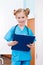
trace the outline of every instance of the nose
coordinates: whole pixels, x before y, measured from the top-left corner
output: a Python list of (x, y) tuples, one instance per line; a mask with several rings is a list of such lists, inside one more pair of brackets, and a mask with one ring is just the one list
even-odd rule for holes
[(20, 19), (21, 22), (25, 21), (21, 19)]

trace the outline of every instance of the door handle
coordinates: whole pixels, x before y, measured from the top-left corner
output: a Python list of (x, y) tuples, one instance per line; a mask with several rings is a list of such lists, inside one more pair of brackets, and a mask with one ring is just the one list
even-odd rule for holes
[(1, 62), (2, 65), (4, 64), (3, 58), (0, 58)]

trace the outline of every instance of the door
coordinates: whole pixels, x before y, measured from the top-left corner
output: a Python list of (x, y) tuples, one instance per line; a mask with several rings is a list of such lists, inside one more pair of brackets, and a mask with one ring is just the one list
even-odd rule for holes
[[(32, 28), (32, 30), (35, 35), (35, 19), (33, 17), (32, 19), (28, 19), (27, 21), (27, 25), (31, 30)], [(35, 65), (35, 43), (33, 48), (32, 46), (31, 53), (32, 56), (31, 65)]]

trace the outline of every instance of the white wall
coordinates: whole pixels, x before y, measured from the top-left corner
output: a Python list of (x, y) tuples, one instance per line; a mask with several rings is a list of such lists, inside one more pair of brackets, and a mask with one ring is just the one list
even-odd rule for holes
[(43, 0), (35, 0), (35, 13), (36, 21), (35, 22), (36, 34), (37, 39), (36, 44), (36, 49), (35, 47), (36, 51), (35, 49), (37, 56), (35, 65), (43, 65)]
[(24, 8), (29, 8), (30, 9), (30, 13), (28, 18), (34, 18), (34, 14), (35, 6), (34, 7), (35, 3), (35, 0), (23, 0), (24, 4), (23, 2), (24, 7), (23, 5)]

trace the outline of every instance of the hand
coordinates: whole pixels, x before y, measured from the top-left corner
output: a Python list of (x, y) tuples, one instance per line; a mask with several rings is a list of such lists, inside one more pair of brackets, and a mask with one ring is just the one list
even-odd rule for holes
[(27, 44), (26, 46), (30, 48), (34, 47), (34, 44)]
[(8, 46), (13, 46), (19, 43), (17, 42), (19, 41), (12, 41), (8, 43)]

